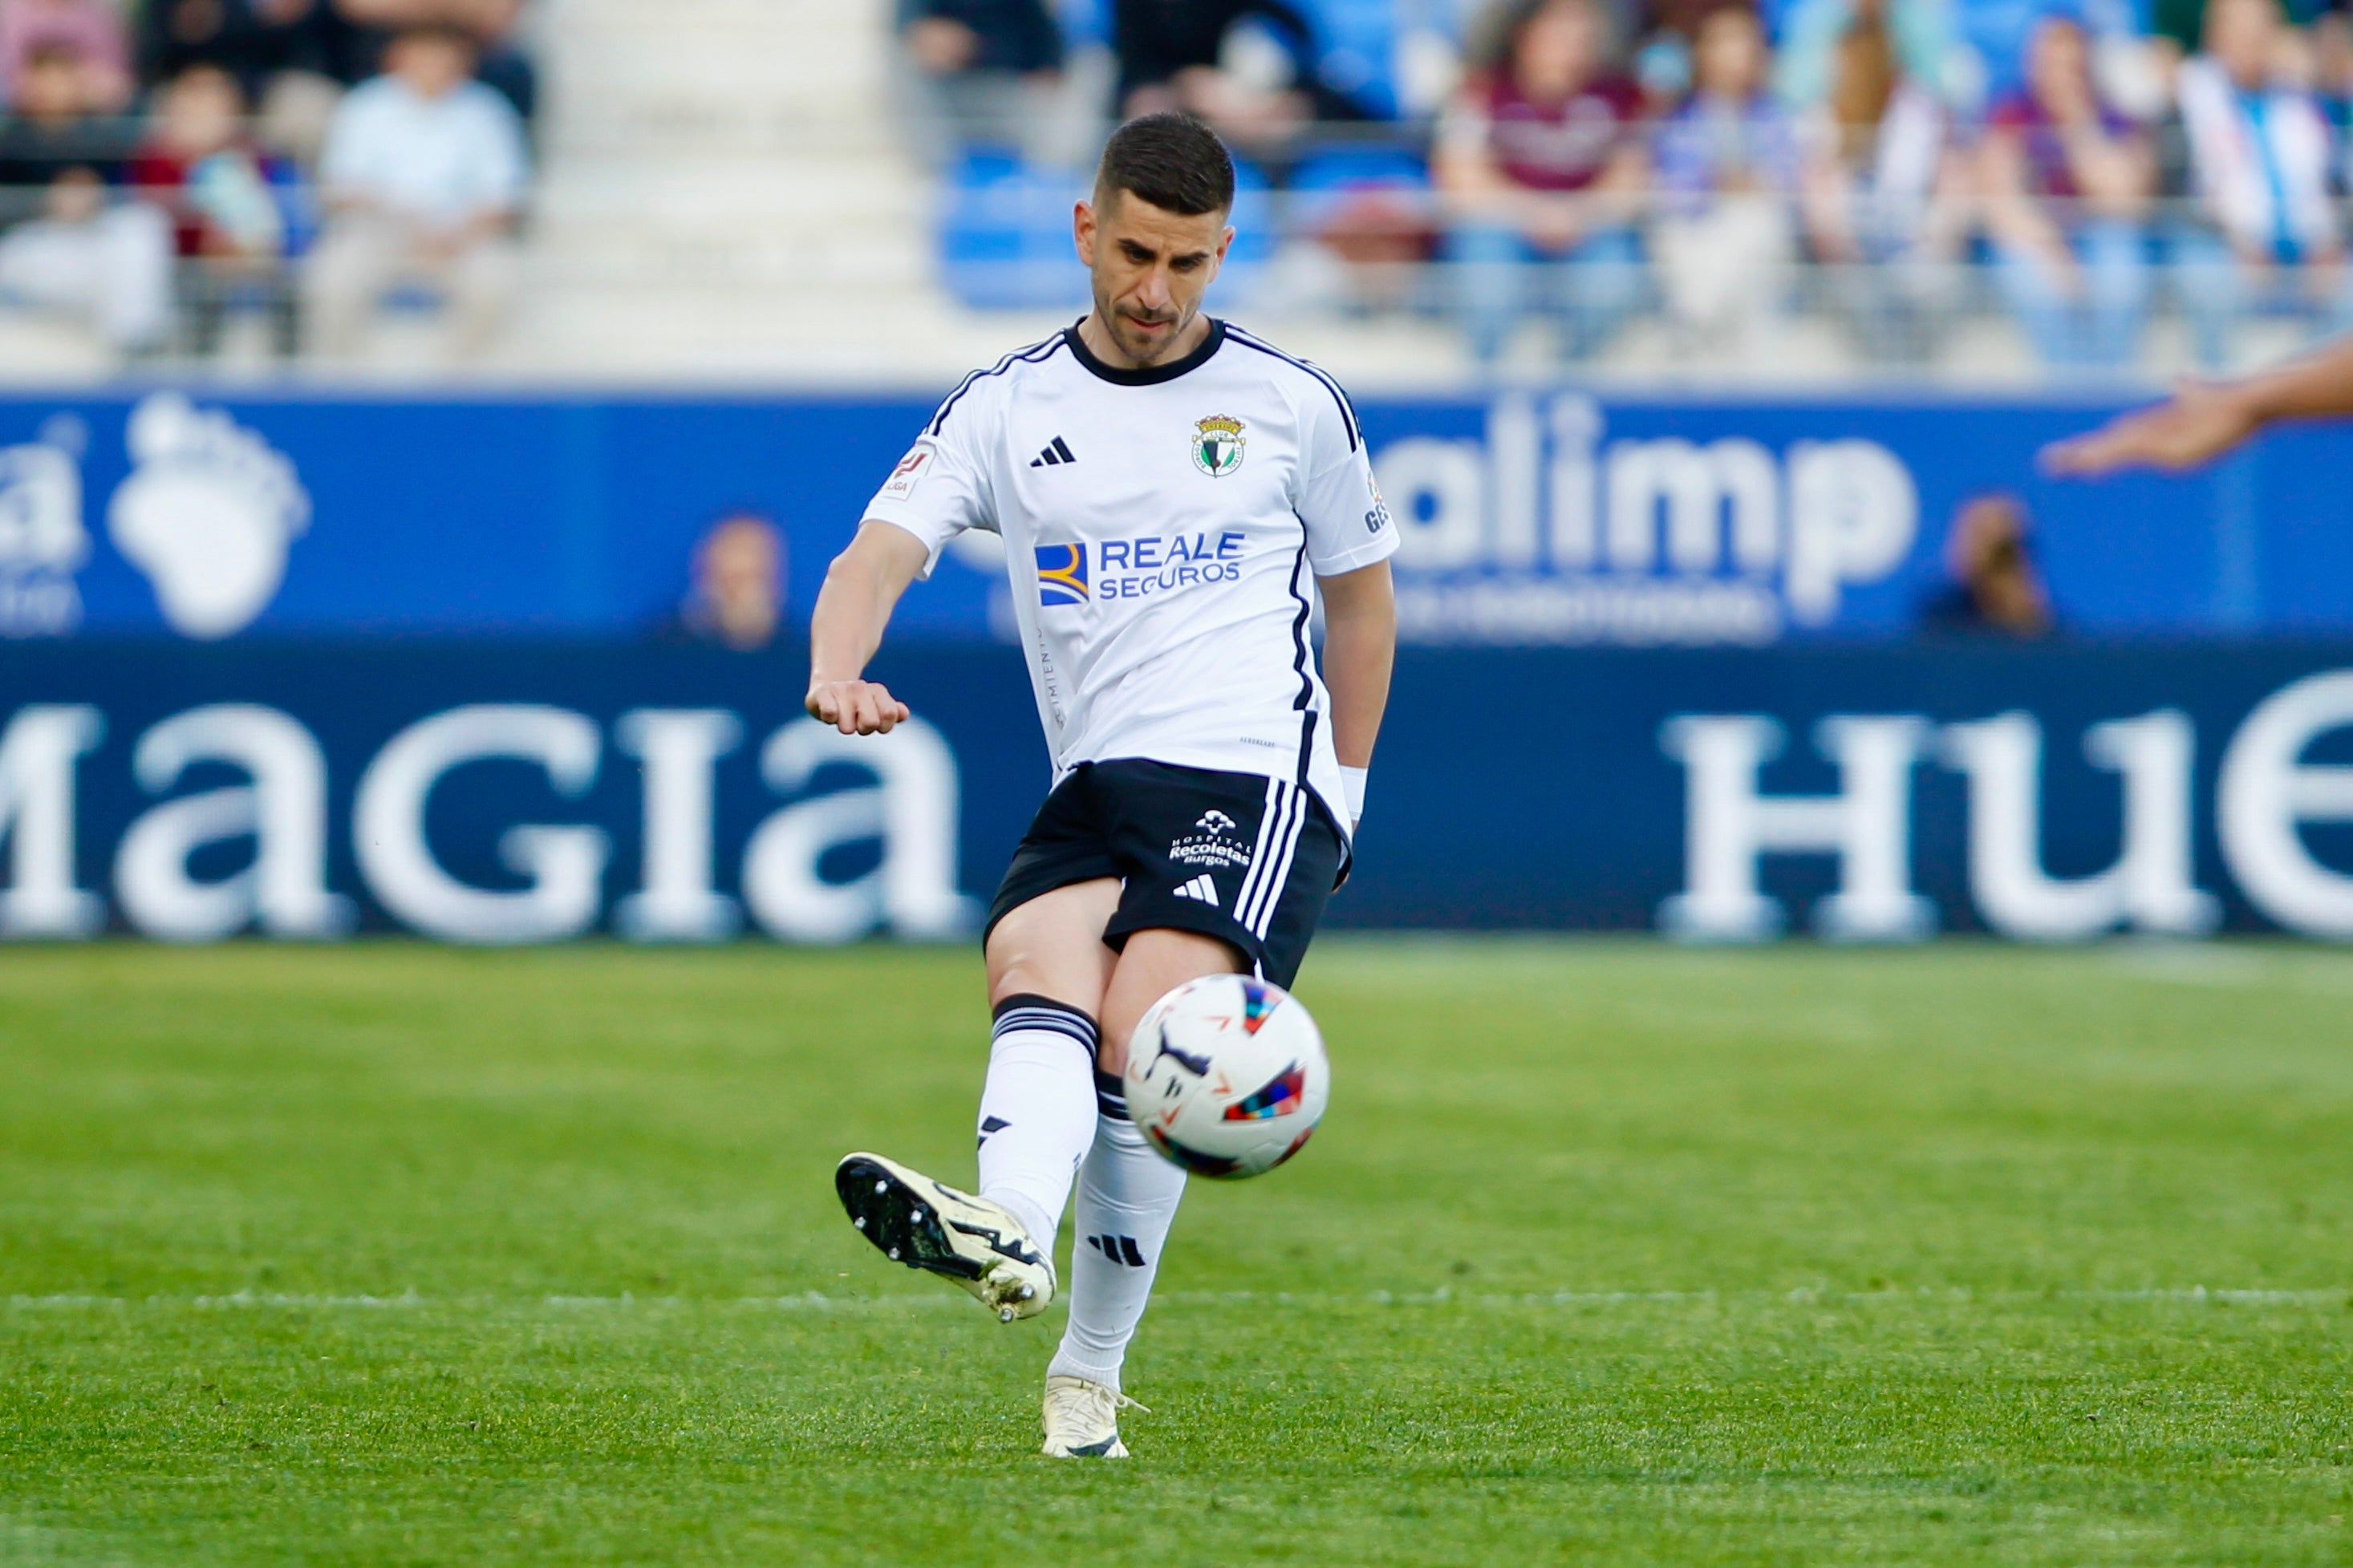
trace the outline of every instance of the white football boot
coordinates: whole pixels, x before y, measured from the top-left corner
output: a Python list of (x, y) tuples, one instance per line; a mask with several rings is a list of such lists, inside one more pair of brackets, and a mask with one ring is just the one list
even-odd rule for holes
[(1104, 1385), (1070, 1375), (1051, 1375), (1046, 1381), (1043, 1405), (1044, 1454), (1050, 1457), (1120, 1458), (1129, 1457), (1117, 1430), (1117, 1411), (1130, 1407), (1149, 1413), (1145, 1406)]
[(847, 1156), (836, 1169), (837, 1192), (854, 1226), (892, 1260), (945, 1277), (961, 1286), (1008, 1322), (1042, 1313), (1057, 1292), (1053, 1266), (1013, 1214), (993, 1202), (963, 1193), (879, 1155), (860, 1152)]

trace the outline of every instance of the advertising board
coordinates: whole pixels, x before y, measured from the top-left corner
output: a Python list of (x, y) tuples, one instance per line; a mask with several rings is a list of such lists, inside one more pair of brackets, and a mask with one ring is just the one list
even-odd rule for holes
[[(173, 645), (87, 642), (17, 646), (0, 660), (0, 934), (69, 940), (117, 930), (193, 942), (245, 934), (302, 941), (389, 930), (465, 942), (559, 941), (601, 932), (636, 941), (966, 939), (1050, 777), (1022, 667), (1011, 649), (932, 645), (895, 649), (878, 667), (918, 720), (886, 740), (845, 738), (799, 716), (803, 666), (794, 656), (575, 645), (400, 643)], [(2052, 942), (2127, 932), (2185, 939), (2232, 929), (2353, 940), (2353, 644), (1740, 650), (1407, 650), (1377, 766), (1355, 876), (1330, 910), (1335, 926), (1659, 931), (1687, 941), (1737, 942), (1810, 931), (1838, 941), (1900, 942), (1957, 930)]]
[[(2353, 468), (2353, 433), (2313, 429), (2276, 435), (2207, 474), (2081, 485), (2038, 478), (2036, 449), (2110, 410), (2071, 401), (1635, 398), (1559, 389), (1454, 399), (1366, 397), (1361, 420), (1404, 542), (1398, 563), (1404, 637), (1414, 644), (1489, 646), (1757, 646), (1903, 635), (1942, 579), (1945, 533), (1960, 506), (1989, 492), (2020, 499), (2063, 626), (2091, 636), (2353, 635), (2353, 533), (2335, 476)], [(196, 640), (378, 634), (644, 640), (675, 621), (699, 539), (731, 514), (763, 518), (785, 542), (786, 616), (804, 622), (818, 580), (930, 412), (916, 397), (216, 395), (166, 388), (98, 396), (0, 396), (0, 638), (165, 635)], [(994, 542), (973, 534), (900, 613), (901, 634), (984, 642), (1008, 624)]]

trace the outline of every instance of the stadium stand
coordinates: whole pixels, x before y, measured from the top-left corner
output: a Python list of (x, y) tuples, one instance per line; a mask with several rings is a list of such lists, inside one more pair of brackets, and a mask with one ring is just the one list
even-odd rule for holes
[[(1587, 0), (1233, 0), (1207, 7), (1158, 1), (856, 0), (318, 0), (309, 12), (220, 0), (0, 0), (0, 376), (89, 379), (133, 363), (267, 369), (274, 359), (345, 373), (932, 383), (1067, 321), (1084, 297), (1068, 254), (1067, 210), (1113, 110), (1187, 105), (1222, 127), (1244, 163), (1238, 246), (1218, 301), (1362, 382), (1465, 383), (1494, 371), (1834, 381), (1871, 372), (2007, 384), (2247, 363), (2353, 317), (2345, 248), (2353, 32), (2334, 15), (2282, 26), (2266, 0), (2230, 0), (2148, 26), (2105, 0), (1786, 0), (1757, 10), (1768, 56), (1739, 4), (1587, 5)], [(491, 179), (514, 210), (514, 246), (484, 247), (470, 267), (398, 268), (322, 210), (332, 126), (377, 149), (334, 100), (375, 75), (393, 29), (457, 16), (484, 49), (469, 113), (530, 115), (529, 176)], [(224, 94), (241, 95), (251, 119), (241, 134), (222, 124)]]

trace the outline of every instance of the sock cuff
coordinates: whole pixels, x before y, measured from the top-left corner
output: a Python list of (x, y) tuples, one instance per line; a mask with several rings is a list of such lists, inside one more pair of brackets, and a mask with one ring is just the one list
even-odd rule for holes
[(1099, 1115), (1124, 1123), (1131, 1120), (1125, 1097), (1124, 1076), (1108, 1073), (1099, 1067), (1094, 1070), (1094, 1084)]
[(1070, 1005), (1039, 994), (1018, 994), (1003, 998), (993, 1007), (992, 1040), (999, 1040), (1015, 1032), (1039, 1031), (1060, 1034), (1071, 1039), (1092, 1058), (1101, 1044), (1098, 1026), (1093, 1018)]
[(1048, 1376), (1066, 1375), (1077, 1377), (1109, 1387), (1115, 1393), (1120, 1392), (1120, 1375), (1124, 1360), (1124, 1348), (1092, 1352), (1071, 1344), (1067, 1337), (1049, 1363)]

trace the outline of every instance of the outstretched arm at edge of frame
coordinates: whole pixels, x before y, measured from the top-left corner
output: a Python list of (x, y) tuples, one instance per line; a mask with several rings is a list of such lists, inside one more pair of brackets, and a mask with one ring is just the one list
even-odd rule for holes
[(2273, 371), (2230, 382), (2182, 381), (2169, 401), (2121, 416), (2097, 430), (2045, 447), (2041, 457), (2045, 471), (2063, 476), (2095, 478), (2130, 468), (2150, 467), (2173, 473), (2196, 468), (2233, 448), (2262, 429), (2280, 421), (2353, 416), (2353, 336), (2348, 334)]
[(804, 706), (810, 715), (850, 735), (885, 733), (910, 717), (910, 710), (881, 684), (862, 679), (865, 666), (878, 649), (895, 604), (929, 559), (925, 544), (908, 530), (888, 522), (868, 518), (849, 544), (831, 563), (815, 605), (811, 627), (812, 670)]

